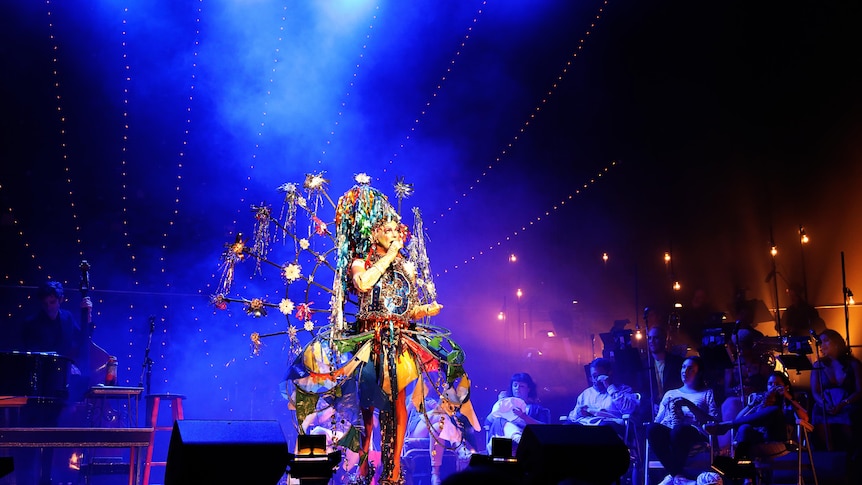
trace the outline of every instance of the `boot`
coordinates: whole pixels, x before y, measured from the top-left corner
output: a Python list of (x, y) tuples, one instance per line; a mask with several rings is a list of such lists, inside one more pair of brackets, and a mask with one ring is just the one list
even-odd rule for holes
[(433, 466), (431, 470), (431, 485), (440, 485), (441, 483), (440, 472), (440, 467), (438, 466)]

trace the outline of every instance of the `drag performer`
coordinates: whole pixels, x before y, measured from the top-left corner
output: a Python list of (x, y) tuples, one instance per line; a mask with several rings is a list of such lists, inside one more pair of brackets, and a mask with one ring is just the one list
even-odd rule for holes
[[(419, 411), (425, 412), (425, 398), (429, 391), (456, 398), (456, 403), (476, 431), (480, 429), (469, 399), (469, 381), (462, 367), (463, 353), (443, 329), (426, 324), (422, 320), (438, 314), (444, 306), (436, 302), (433, 286), (428, 284), (427, 261), (402, 253), (408, 233), (399, 216), (384, 194), (369, 186), (367, 177), (356, 177), (359, 183), (337, 200), (335, 221), (337, 232), (335, 241), (337, 256), (329, 329), (320, 333), (306, 346), (292, 366), (288, 377), (295, 387), (295, 402), (299, 421), (312, 411), (319, 398), (332, 399), (338, 421), (351, 423), (353, 429), (344, 434), (339, 445), (360, 451), (360, 464), (354, 482), (371, 483), (374, 472), (366, 459), (371, 446), (374, 415), (377, 410), (380, 425), (382, 464), (381, 484), (403, 484), (400, 461), (407, 426), (406, 387), (416, 382), (411, 400)], [(347, 321), (353, 306), (355, 304), (355, 321)], [(430, 302), (423, 304), (422, 297)]]

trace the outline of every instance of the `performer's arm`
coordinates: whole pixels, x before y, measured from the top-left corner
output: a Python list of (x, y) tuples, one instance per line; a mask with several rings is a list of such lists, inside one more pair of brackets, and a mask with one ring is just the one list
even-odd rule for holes
[(354, 285), (360, 292), (365, 292), (371, 289), (379, 280), (398, 255), (400, 250), (403, 246), (403, 241), (397, 240), (391, 243), (387, 252), (376, 262), (366, 269), (364, 260), (357, 259), (352, 263), (351, 268)]

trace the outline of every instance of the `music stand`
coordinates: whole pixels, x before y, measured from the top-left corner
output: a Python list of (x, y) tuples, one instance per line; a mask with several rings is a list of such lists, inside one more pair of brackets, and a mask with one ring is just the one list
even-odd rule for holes
[(807, 356), (813, 353), (808, 337), (797, 337), (791, 336), (786, 338), (787, 350), (793, 353), (777, 355), (777, 358), (785, 369), (796, 369), (798, 374), (804, 371), (813, 370), (813, 366)]
[(732, 328), (732, 325), (704, 329), (702, 339), (702, 345), (698, 350), (699, 354), (709, 368), (714, 369), (727, 369), (733, 367), (733, 363), (725, 347), (728, 339), (728, 328)]

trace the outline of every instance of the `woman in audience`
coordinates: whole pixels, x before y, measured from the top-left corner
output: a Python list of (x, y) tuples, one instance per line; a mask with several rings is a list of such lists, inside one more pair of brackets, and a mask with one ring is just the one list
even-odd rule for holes
[(519, 442), (524, 428), (529, 424), (550, 424), (550, 410), (539, 403), (537, 394), (536, 385), (528, 373), (516, 373), (511, 377), (509, 390), (501, 392), (491, 412), (485, 421), (487, 432), (487, 446), (490, 451), (491, 437), (502, 437), (512, 439), (516, 447)]
[(719, 415), (713, 391), (705, 385), (702, 359), (697, 356), (688, 356), (683, 363), (681, 374), (683, 385), (679, 388), (667, 390), (659, 405), (659, 409), (654, 422), (647, 426), (647, 438), (652, 449), (664, 467), (667, 475), (660, 485), (669, 485), (675, 480), (689, 480), (694, 477), (684, 477), (683, 472), (690, 452), (696, 445), (707, 441), (708, 437), (701, 427), (709, 422), (717, 421)]

